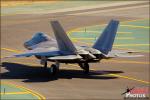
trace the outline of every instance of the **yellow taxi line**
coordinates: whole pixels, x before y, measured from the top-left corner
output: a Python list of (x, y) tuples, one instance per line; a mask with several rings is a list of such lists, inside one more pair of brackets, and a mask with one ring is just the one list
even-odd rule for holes
[(119, 34), (131, 34), (133, 32), (116, 32)]
[(150, 27), (146, 26), (142, 26), (130, 25), (119, 25), (122, 26), (134, 28), (142, 28), (149, 29)]
[(18, 94), (16, 95), (21, 94), (31, 94), (28, 92), (7, 92), (5, 93), (1, 92), (0, 94), (3, 95), (11, 95)]
[[(73, 39), (75, 40), (71, 40), (78, 43), (81, 43), (91, 46), (94, 44), (85, 42), (78, 41), (77, 39)], [(116, 49), (123, 49), (130, 50), (132, 49), (126, 48), (122, 48), (123, 46), (122, 45), (118, 45), (119, 48)], [(135, 50), (138, 52), (148, 52), (150, 51), (140, 50)], [(131, 46), (135, 46), (134, 43), (133, 45), (129, 45)], [(116, 48), (118, 46), (113, 46)], [(140, 45), (135, 45), (138, 46)], [(147, 45), (149, 45), (148, 43)], [(132, 50), (134, 50), (133, 48)], [(127, 45), (127, 44), (126, 43), (126, 45)], [(125, 46), (125, 45), (124, 44), (124, 46)], [(122, 46), (122, 47), (121, 48), (121, 46)]]
[(144, 52), (149, 53), (148, 49), (147, 51), (145, 50), (138, 50), (126, 48), (118, 47), (120, 48), (114, 47), (114, 49), (127, 50), (131, 51), (129, 50), (139, 52)]
[[(147, 84), (150, 84), (150, 82), (138, 79), (131, 77), (122, 75), (114, 74), (105, 74), (108, 75), (113, 76), (126, 79), (140, 82)], [(77, 67), (80, 67), (77, 65), (73, 64), (69, 64), (69, 65)], [(92, 68), (91, 70), (95, 71), (97, 70)]]
[(126, 79), (132, 80), (140, 82), (147, 84), (150, 84), (150, 82), (138, 79), (126, 76), (115, 74), (107, 74), (109, 75), (118, 77)]
[(124, 63), (137, 64), (149, 64), (149, 62), (144, 62), (134, 61), (122, 60), (114, 60), (110, 59), (112, 60), (102, 60), (102, 62), (108, 62), (109, 61), (117, 63)]
[(118, 47), (123, 46), (149, 46), (150, 44), (116, 44), (112, 46)]
[(25, 5), (37, 4), (41, 3), (39, 4), (44, 3), (53, 3), (58, 1), (50, 1), (50, 2), (45, 0), (44, 2), (44, 0), (42, 1), (43, 0), (39, 1), (41, 0), (34, 1), (30, 1), (22, 0), (24, 1), (19, 0), (21, 1), (17, 0), (19, 1), (15, 0), (17, 1), (13, 0), (8, 1), (10, 2), (6, 1), (1, 1), (1, 7), (13, 7)]
[(92, 46), (94, 44), (92, 43), (83, 42), (76, 40), (78, 39), (73, 39), (72, 41), (79, 43), (87, 44), (88, 45)]
[[(76, 30), (70, 32), (76, 32), (87, 33), (85, 32), (92, 33), (101, 33), (103, 31), (85, 31), (87, 32), (83, 31), (74, 31)], [(133, 32), (131, 32), (116, 32), (119, 34), (129, 34)]]
[[(132, 20), (122, 21), (119, 23), (125, 23), (138, 21), (148, 20), (150, 19), (146, 18), (144, 19), (140, 19)], [(91, 26), (86, 26), (88, 27), (82, 27), (73, 29), (68, 31), (67, 33), (69, 34), (74, 31), (78, 31), (80, 29), (86, 28)], [(100, 26), (104, 26), (108, 24), (100, 24), (102, 25), (97, 25)]]
[[(112, 45), (115, 47), (119, 47), (130, 46), (149, 46), (150, 44), (116, 44)], [(73, 39), (74, 42), (83, 43), (91, 46), (92, 45), (94, 44), (92, 43), (83, 42), (76, 40), (78, 39)]]
[[(97, 38), (72, 38), (70, 39), (77, 40), (75, 39), (80, 40), (78, 39), (85, 40), (92, 40)], [(136, 39), (132, 37), (116, 37), (116, 39), (121, 39), (119, 40), (124, 39)]]
[(2, 48), (0, 49), (4, 50), (17, 53), (23, 53), (21, 51), (12, 49), (6, 48)]
[(19, 88), (26, 91), (31, 94), (38, 98), (40, 100), (46, 100), (46, 98), (42, 95), (32, 90), (22, 86), (14, 84), (12, 84), (8, 82), (3, 82), (1, 83), (6, 84), (14, 87)]
[(116, 37), (116, 39), (136, 39), (133, 37)]
[(143, 18), (145, 19), (137, 19), (133, 20), (123, 21), (120, 23), (125, 23), (138, 21), (149, 20), (148, 18)]

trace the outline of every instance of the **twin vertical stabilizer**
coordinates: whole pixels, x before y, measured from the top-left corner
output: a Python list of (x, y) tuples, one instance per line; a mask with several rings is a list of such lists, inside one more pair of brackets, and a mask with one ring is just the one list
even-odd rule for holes
[(100, 35), (99, 37), (93, 46), (93, 48), (94, 48), (100, 51), (105, 54), (108, 54), (109, 51), (111, 51), (114, 41), (117, 31), (118, 27), (119, 21), (113, 20), (112, 19), (104, 30), (102, 34), (101, 33), (101, 37)]
[(57, 42), (58, 46), (60, 50), (60, 51), (65, 52), (71, 54), (76, 54), (76, 50), (77, 51), (75, 47), (71, 41), (62, 27), (58, 21), (51, 21), (51, 25), (53, 29)]
[[(109, 54), (107, 53), (112, 50), (112, 48), (114, 41), (117, 31), (119, 23), (119, 21), (115, 20), (111, 20), (107, 26), (104, 30), (102, 34), (101, 34), (93, 46), (93, 48), (98, 50), (105, 54)], [(58, 45), (58, 46), (61, 52), (62, 51), (67, 52), (72, 54), (76, 54), (76, 50), (77, 51), (75, 47), (69, 38), (66, 33), (63, 29), (59, 22), (57, 21), (51, 21), (51, 24), (56, 38)]]

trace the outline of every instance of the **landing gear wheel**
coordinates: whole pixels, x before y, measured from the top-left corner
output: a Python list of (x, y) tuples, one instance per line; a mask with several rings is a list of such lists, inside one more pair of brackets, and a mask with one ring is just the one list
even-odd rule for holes
[(85, 74), (88, 74), (89, 72), (89, 64), (87, 63), (79, 63), (79, 66), (83, 69)]
[(89, 65), (90, 64), (86, 63), (84, 65), (85, 74), (88, 74), (89, 72)]
[(47, 67), (47, 62), (45, 62), (44, 65), (44, 69), (48, 68)]
[(54, 64), (52, 64), (51, 67), (51, 72), (53, 76), (57, 75), (58, 71), (59, 73), (59, 68)]

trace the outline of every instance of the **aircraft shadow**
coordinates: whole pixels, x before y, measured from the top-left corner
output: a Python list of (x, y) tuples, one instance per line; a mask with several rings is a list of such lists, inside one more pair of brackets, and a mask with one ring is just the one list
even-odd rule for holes
[[(5, 72), (1, 73), (1, 77), (0, 78), (3, 79), (23, 79), (23, 82), (44, 82), (53, 81), (59, 79), (70, 79), (74, 78), (91, 79), (95, 79), (106, 80), (111, 79), (115, 79), (118, 77), (109, 76), (105, 74), (118, 73), (124, 73), (121, 71), (106, 71), (108, 70), (102, 71), (90, 71), (90, 73), (89, 74), (85, 74), (84, 75), (83, 70), (79, 70), (61, 69), (58, 75), (54, 77), (54, 76), (51, 75), (49, 68), (47, 69), (42, 68), (44, 67), (37, 67), (39, 66), (35, 67), (26, 65), (15, 63), (3, 62), (2, 65), (3, 68), (4, 66), (7, 71), (8, 69), (8, 72)], [(68, 64), (67, 66), (69, 66)]]

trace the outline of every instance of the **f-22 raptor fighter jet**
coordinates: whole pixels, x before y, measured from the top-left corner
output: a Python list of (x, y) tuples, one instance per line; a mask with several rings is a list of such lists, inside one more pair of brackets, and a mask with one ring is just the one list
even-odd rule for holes
[[(55, 64), (52, 64), (51, 67), (51, 71), (53, 75), (57, 74), (58, 70), (59, 72), (59, 67), (60, 63), (67, 63), (65, 64), (72, 63), (77, 63), (83, 69), (85, 73), (89, 73), (89, 63), (95, 62), (99, 62), (102, 59), (106, 59), (118, 56), (120, 56), (117, 54), (121, 53), (118, 51), (117, 51), (110, 53), (112, 49), (113, 44), (116, 34), (119, 23), (119, 21), (113, 20), (111, 20), (104, 30), (103, 32), (98, 38), (95, 43), (92, 47), (82, 46), (78, 46), (74, 45), (67, 35), (66, 33), (58, 21), (51, 21), (51, 23), (54, 33), (56, 40), (43, 33), (36, 33), (32, 38), (32, 39), (24, 43), (24, 47), (28, 49), (28, 51), (24, 53), (11, 56), (12, 57), (27, 57), (34, 56), (39, 59), (40, 59), (42, 65), (44, 65), (44, 68), (47, 68), (47, 63), (48, 61), (55, 62)], [(126, 53), (127, 52), (120, 52), (122, 53)]]

